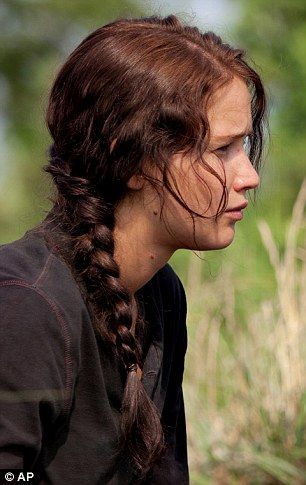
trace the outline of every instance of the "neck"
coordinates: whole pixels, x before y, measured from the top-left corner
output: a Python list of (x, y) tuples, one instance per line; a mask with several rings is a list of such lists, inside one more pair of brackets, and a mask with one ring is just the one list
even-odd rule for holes
[(173, 253), (173, 249), (159, 243), (158, 234), (158, 224), (157, 217), (152, 215), (137, 204), (129, 204), (125, 203), (117, 207), (116, 211), (116, 225), (114, 230), (115, 248), (114, 257), (120, 268), (120, 281), (130, 294), (134, 297), (135, 292), (147, 283), (154, 275), (157, 271), (165, 265)]

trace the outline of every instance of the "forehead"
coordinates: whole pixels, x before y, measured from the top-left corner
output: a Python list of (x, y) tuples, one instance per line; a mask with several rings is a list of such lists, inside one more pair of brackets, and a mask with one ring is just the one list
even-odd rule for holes
[(235, 78), (215, 92), (212, 97), (208, 106), (208, 119), (212, 137), (222, 137), (250, 131), (252, 127), (251, 102), (251, 96), (245, 82), (238, 78)]

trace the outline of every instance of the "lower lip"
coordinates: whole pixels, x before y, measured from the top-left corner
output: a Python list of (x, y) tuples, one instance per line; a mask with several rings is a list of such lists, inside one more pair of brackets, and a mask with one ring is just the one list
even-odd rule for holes
[(243, 214), (242, 211), (226, 211), (226, 212), (232, 219), (237, 220), (241, 220), (243, 218)]

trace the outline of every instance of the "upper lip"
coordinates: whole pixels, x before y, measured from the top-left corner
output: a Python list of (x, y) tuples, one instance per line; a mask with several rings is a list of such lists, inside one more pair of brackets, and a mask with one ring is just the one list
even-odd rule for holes
[(226, 210), (227, 211), (238, 211), (243, 209), (247, 207), (248, 203), (248, 201), (246, 201), (240, 205)]

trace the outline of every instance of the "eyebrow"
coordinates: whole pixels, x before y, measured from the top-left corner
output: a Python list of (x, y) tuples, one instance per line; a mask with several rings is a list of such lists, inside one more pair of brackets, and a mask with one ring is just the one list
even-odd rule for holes
[(223, 135), (214, 137), (214, 141), (233, 140), (243, 137), (249, 136), (253, 134), (253, 130), (251, 129), (238, 133), (234, 133), (230, 135)]

